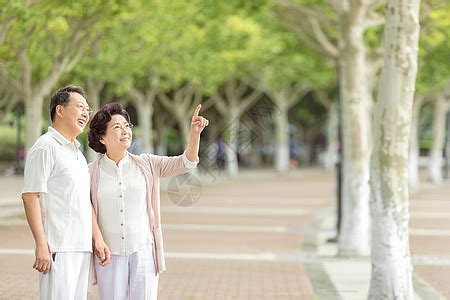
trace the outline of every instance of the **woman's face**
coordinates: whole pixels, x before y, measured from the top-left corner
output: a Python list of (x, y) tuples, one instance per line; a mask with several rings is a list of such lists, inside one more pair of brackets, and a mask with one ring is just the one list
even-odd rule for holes
[(108, 122), (106, 132), (100, 141), (105, 145), (107, 152), (111, 152), (122, 151), (126, 150), (130, 147), (132, 140), (132, 125), (121, 115), (113, 115), (110, 121)]

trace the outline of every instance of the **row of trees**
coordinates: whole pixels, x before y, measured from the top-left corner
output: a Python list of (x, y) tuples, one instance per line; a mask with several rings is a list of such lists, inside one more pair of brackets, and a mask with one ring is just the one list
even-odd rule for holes
[[(328, 158), (335, 157), (337, 146), (337, 119), (341, 115), (343, 176), (343, 203), (342, 226), (339, 247), (341, 255), (367, 255), (370, 251), (370, 234), (369, 201), (372, 193), (373, 249), (383, 256), (375, 258), (371, 296), (377, 299), (379, 291), (402, 298), (411, 297), (409, 260), (397, 260), (399, 246), (407, 253), (408, 187), (405, 183), (405, 166), (409, 168), (410, 185), (417, 184), (418, 156), (417, 133), (421, 108), (426, 101), (433, 101), (435, 106), (433, 138), (430, 173), (435, 181), (439, 181), (448, 93), (450, 88), (450, 69), (446, 63), (450, 26), (447, 19), (448, 3), (431, 0), (422, 3), (421, 23), (423, 27), (420, 48), (418, 44), (419, 2), (415, 1), (342, 0), (314, 1), (299, 0), (219, 1), (137, 1), (100, 0), (63, 3), (56, 1), (13, 1), (0, 1), (0, 78), (4, 84), (0, 89), (3, 111), (7, 111), (19, 100), (24, 100), (26, 116), (26, 149), (30, 146), (41, 132), (44, 101), (58, 84), (75, 81), (85, 84), (90, 105), (97, 110), (102, 99), (117, 97), (130, 101), (136, 107), (145, 150), (150, 152), (163, 143), (168, 125), (178, 127), (184, 144), (187, 140), (189, 115), (196, 103), (203, 102), (216, 121), (210, 132), (213, 140), (225, 127), (227, 174), (236, 175), (239, 168), (237, 156), (240, 119), (260, 98), (269, 97), (277, 109), (273, 115), (275, 155), (274, 167), (281, 172), (289, 169), (289, 113), (301, 100), (305, 107), (314, 102), (320, 104), (328, 116)], [(416, 59), (417, 48), (420, 62), (415, 95)], [(388, 279), (386, 272), (397, 274), (401, 281)], [(388, 259), (390, 270), (380, 267), (381, 261)], [(377, 248), (380, 244), (390, 245), (385, 251)], [(391, 239), (384, 243), (380, 232)], [(333, 165), (333, 159), (326, 159), (328, 166)]]

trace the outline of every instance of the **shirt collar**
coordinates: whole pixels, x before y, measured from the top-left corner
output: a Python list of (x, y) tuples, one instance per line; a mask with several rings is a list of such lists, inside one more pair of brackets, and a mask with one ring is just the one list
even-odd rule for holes
[(129, 155), (127, 151), (125, 155), (120, 161), (117, 167), (116, 163), (105, 154), (103, 157), (105, 162), (108, 166), (120, 169), (124, 169), (123, 168), (129, 160)]
[(76, 148), (79, 148), (81, 144), (79, 142), (76, 138), (73, 143), (68, 140), (56, 129), (52, 126), (49, 126), (48, 129), (48, 133), (58, 142), (62, 145), (66, 145), (71, 144), (75, 145)]

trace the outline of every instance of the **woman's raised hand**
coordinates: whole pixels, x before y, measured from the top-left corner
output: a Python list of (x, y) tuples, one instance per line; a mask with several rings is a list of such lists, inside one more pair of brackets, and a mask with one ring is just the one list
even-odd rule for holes
[(199, 113), (201, 109), (201, 104), (199, 104), (195, 109), (194, 113), (191, 120), (191, 130), (193, 133), (200, 134), (207, 125), (208, 127), (209, 122), (207, 119), (201, 116), (199, 116)]

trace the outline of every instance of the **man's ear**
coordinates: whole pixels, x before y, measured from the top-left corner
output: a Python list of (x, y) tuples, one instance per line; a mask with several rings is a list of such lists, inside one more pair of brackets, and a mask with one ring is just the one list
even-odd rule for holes
[(63, 117), (64, 111), (64, 107), (62, 105), (58, 105), (57, 104), (56, 109), (55, 111), (57, 116), (62, 117)]
[(105, 144), (104, 139), (102, 137), (100, 140), (100, 144), (101, 142), (104, 146)]

